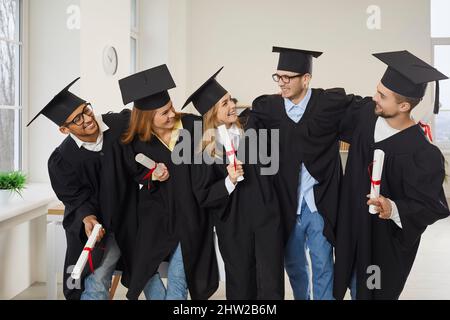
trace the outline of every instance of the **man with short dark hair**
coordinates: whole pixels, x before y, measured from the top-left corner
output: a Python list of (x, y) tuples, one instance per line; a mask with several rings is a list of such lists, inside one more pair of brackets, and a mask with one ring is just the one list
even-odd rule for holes
[[(48, 167), (51, 183), (54, 191), (65, 207), (63, 226), (66, 232), (67, 248), (65, 260), (63, 289), (66, 299), (99, 300), (108, 300), (112, 276), (121, 254), (113, 229), (118, 226), (118, 217), (113, 217), (111, 201), (107, 197), (113, 197), (112, 190), (117, 183), (114, 176), (107, 173), (114, 170), (105, 170), (105, 161), (110, 151), (112, 144), (119, 140), (121, 133), (126, 127), (129, 116), (129, 110), (124, 109), (120, 114), (112, 113), (96, 116), (90, 103), (71, 93), (68, 89), (80, 78), (77, 78), (56, 95), (30, 122), (27, 127), (42, 113), (59, 127), (59, 131), (68, 137), (54, 150), (48, 161)], [(93, 228), (98, 223), (102, 224), (102, 229), (97, 239), (98, 243), (93, 251), (89, 253), (89, 260), (82, 274), (81, 284), (71, 278), (71, 270), (76, 263)], [(127, 227), (123, 224), (121, 228)]]
[[(447, 79), (445, 75), (407, 51), (399, 51), (373, 54), (389, 66), (378, 85), (373, 101), (362, 103), (354, 100), (342, 122), (340, 128), (342, 139), (350, 144), (347, 164), (342, 189), (336, 234), (334, 295), (336, 299), (343, 299), (348, 286), (353, 299), (398, 299), (403, 289), (417, 253), (421, 236), (427, 227), (440, 219), (446, 218), (450, 215), (443, 189), (445, 173), (444, 157), (440, 151), (423, 132), (422, 128), (411, 119), (411, 111), (424, 96), (428, 82), (435, 81)], [(371, 167), (377, 165), (376, 161), (380, 162), (382, 170), (381, 179), (372, 176)], [(367, 199), (372, 186), (380, 186), (380, 196)], [(374, 153), (377, 148), (384, 153), (384, 161), (374, 159)], [(439, 99), (436, 93), (435, 113), (438, 112)], [(373, 206), (373, 214), (369, 213), (369, 205)]]

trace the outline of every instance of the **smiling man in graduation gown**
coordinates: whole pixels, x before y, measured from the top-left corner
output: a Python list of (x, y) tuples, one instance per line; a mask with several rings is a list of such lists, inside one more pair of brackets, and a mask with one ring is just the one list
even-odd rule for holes
[(309, 248), (312, 265), (313, 299), (332, 299), (333, 267), (333, 246), (335, 239), (334, 231), (338, 205), (338, 192), (342, 168), (340, 160), (338, 134), (339, 119), (349, 102), (344, 89), (309, 89), (309, 83), (311, 79), (313, 58), (319, 57), (322, 52), (286, 48), (274, 47), (272, 52), (280, 52), (277, 71), (272, 78), (277, 82), (281, 90), (281, 94), (265, 95), (257, 98), (252, 105), (252, 118), (256, 120), (256, 128), (279, 129), (280, 170), (276, 178), (284, 223), (287, 245), (285, 253), (285, 267), (289, 276), (295, 299), (310, 299), (309, 275), (309, 268), (306, 255)]
[[(428, 64), (406, 51), (373, 54), (389, 66), (377, 87), (377, 91), (372, 102), (351, 106), (341, 125), (342, 139), (351, 144), (343, 184), (338, 218), (336, 252), (334, 293), (336, 299), (342, 299), (346, 293), (347, 287), (351, 287), (352, 298), (361, 299), (398, 299), (402, 291), (413, 264), (420, 243), (420, 239), (427, 226), (450, 215), (442, 186), (445, 178), (444, 157), (438, 148), (431, 143), (419, 125), (411, 119), (410, 112), (421, 100), (424, 95), (428, 82), (435, 81), (437, 89), (435, 113), (438, 112), (438, 81), (448, 78)], [(381, 180), (372, 179), (370, 171), (375, 149), (381, 149), (385, 154)], [(366, 196), (370, 191), (372, 183), (380, 186), (380, 197), (368, 200)], [(368, 205), (374, 205), (378, 214), (370, 214)]]
[[(112, 221), (111, 212), (103, 207), (104, 200), (109, 196), (106, 186), (110, 189), (114, 185), (103, 168), (111, 145), (119, 138), (126, 125), (130, 110), (125, 110), (118, 114), (113, 113), (95, 116), (91, 105), (68, 90), (80, 78), (77, 78), (61, 91), (30, 121), (29, 125), (41, 114), (54, 122), (67, 137), (53, 152), (48, 161), (48, 170), (52, 186), (55, 193), (65, 206), (63, 225), (66, 233), (67, 247), (64, 269), (63, 291), (66, 299), (99, 300), (108, 299), (111, 282), (111, 278), (120, 257), (120, 250), (114, 235)], [(98, 238), (99, 242), (91, 254), (92, 261), (87, 263), (79, 283), (71, 278), (71, 270), (76, 263), (93, 228), (96, 223), (101, 223), (103, 227)], [(93, 274), (91, 268), (96, 269)]]

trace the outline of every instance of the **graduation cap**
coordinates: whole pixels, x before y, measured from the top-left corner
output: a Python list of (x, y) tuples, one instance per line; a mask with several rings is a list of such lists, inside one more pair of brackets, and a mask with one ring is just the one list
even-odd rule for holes
[(439, 110), (439, 80), (449, 79), (443, 74), (433, 67), (412, 54), (406, 50), (402, 51), (388, 52), (373, 54), (374, 56), (389, 66), (387, 69), (381, 80), (382, 84), (391, 90), (406, 97), (415, 98), (422, 98), (425, 94), (427, 83), (432, 81), (436, 81), (436, 91), (435, 98), (434, 113), (437, 114)]
[(312, 74), (312, 57), (316, 58), (323, 54), (321, 52), (313, 51), (296, 49), (279, 47), (274, 46), (271, 52), (276, 52), (280, 53), (278, 65), (277, 70), (291, 71), (303, 74), (307, 73)]
[(42, 114), (59, 126), (61, 126), (65, 123), (67, 119), (78, 107), (87, 102), (72, 93), (68, 91), (71, 86), (81, 78), (78, 77), (57, 94), (34, 118), (27, 124), (27, 127), (40, 115)]
[(191, 102), (192, 102), (197, 111), (203, 116), (205, 114), (225, 95), (228, 91), (221, 86), (215, 79), (218, 74), (223, 68), (222, 67), (215, 73), (203, 84), (187, 99), (182, 108), (183, 109)]
[(140, 72), (119, 80), (119, 84), (122, 96), (123, 102), (125, 105), (131, 102), (134, 102), (134, 107), (144, 111), (157, 109), (165, 105), (171, 100), (167, 90), (177, 87), (166, 65), (164, 64), (159, 66)]

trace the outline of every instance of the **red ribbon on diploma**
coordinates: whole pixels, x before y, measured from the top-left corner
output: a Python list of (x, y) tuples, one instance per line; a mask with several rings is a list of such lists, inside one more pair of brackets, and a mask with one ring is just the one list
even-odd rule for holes
[(231, 141), (231, 144), (232, 150), (227, 152), (226, 153), (227, 156), (233, 155), (234, 154), (235, 155), (234, 160), (234, 168), (236, 172), (237, 168), (236, 155), (236, 151), (234, 147), (234, 145)]
[(92, 250), (94, 249), (87, 247), (86, 247), (82, 250), (84, 251), (88, 251), (88, 259), (91, 272), (92, 273), (94, 273), (93, 261), (92, 258)]
[(373, 180), (372, 175), (372, 171), (373, 165), (375, 161), (373, 161), (373, 162), (369, 164), (368, 169), (368, 171), (371, 182), (372, 187), (374, 187), (378, 185), (381, 185), (381, 180)]
[(433, 140), (431, 131), (431, 127), (427, 124), (426, 124), (421, 121), (418, 122), (418, 123), (421, 128), (423, 129), (425, 134), (430, 141), (431, 143)]
[(148, 180), (148, 190), (150, 190), (150, 183), (152, 175), (155, 170), (157, 166), (156, 161), (155, 164), (154, 168), (150, 169), (148, 173), (143, 177), (143, 180)]

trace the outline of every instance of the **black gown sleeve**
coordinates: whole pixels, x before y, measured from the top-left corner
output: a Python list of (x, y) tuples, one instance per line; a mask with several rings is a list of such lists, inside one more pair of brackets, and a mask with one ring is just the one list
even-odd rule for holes
[(277, 114), (277, 111), (272, 104), (273, 96), (267, 95), (263, 95), (256, 98), (252, 103), (252, 107), (248, 114), (248, 124), (246, 127), (250, 128), (259, 129), (275, 129), (279, 128), (280, 122), (280, 118)]
[(193, 192), (200, 206), (206, 209), (210, 210), (223, 212), (229, 199), (228, 191), (225, 185), (225, 178), (218, 176), (214, 167), (216, 165), (195, 164), (190, 166), (191, 167), (192, 183)]
[(439, 149), (433, 145), (430, 144), (417, 152), (411, 157), (404, 159), (405, 163), (402, 178), (405, 197), (401, 199), (391, 199), (396, 205), (398, 209), (402, 226), (401, 232), (402, 244), (408, 247), (414, 245), (428, 226), (440, 219), (447, 218), (450, 214), (443, 189), (443, 185), (445, 174), (445, 161)]
[(374, 111), (375, 105), (371, 97), (362, 97), (357, 95), (349, 94), (346, 98), (345, 110), (343, 114), (340, 118), (339, 129), (339, 139), (343, 141), (351, 144), (352, 140), (353, 133), (356, 127), (361, 121), (361, 113), (368, 108), (372, 108)]
[(59, 200), (63, 202), (65, 209), (63, 223), (63, 227), (68, 231), (76, 232), (78, 234), (82, 225), (82, 220), (89, 215), (98, 215), (97, 209), (94, 205), (95, 201), (91, 200), (91, 195), (95, 193), (87, 186), (83, 184), (75, 170), (68, 162), (64, 160), (58, 150), (55, 150), (50, 157), (48, 161), (48, 169), (52, 187)]

